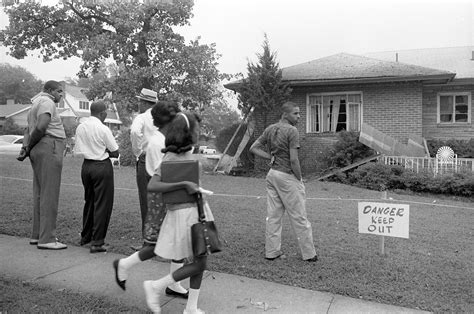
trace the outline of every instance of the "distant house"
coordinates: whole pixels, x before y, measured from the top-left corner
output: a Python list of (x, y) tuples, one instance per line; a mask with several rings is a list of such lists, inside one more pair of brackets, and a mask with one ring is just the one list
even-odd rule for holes
[[(63, 83), (63, 97), (60, 102), (56, 105), (58, 109), (64, 125), (74, 125), (81, 121), (81, 119), (90, 116), (90, 104), (92, 103), (83, 93), (84, 89), (80, 87), (65, 83)], [(9, 103), (5, 105), (0, 105), (0, 128), (5, 123), (6, 119), (11, 118), (19, 127), (24, 128), (27, 126), (27, 119), (28, 111), (31, 107), (31, 104), (15, 104)], [(115, 104), (111, 103), (107, 111), (107, 117), (104, 122), (111, 130), (119, 130), (122, 124)]]
[(8, 118), (12, 119), (14, 123), (18, 125), (19, 127), (23, 128), (27, 126), (27, 114), (29, 109), (32, 105), (24, 104), (13, 104), (9, 103), (11, 104), (0, 105), (0, 128), (2, 128)]
[[(80, 122), (82, 118), (89, 117), (90, 115), (90, 104), (92, 103), (84, 94), (85, 90), (84, 88), (65, 83), (63, 83), (64, 96), (60, 102), (57, 105), (60, 111), (60, 115), (65, 124)], [(115, 104), (111, 103), (107, 111), (107, 117), (104, 122), (111, 130), (119, 130), (122, 124)]]
[[(402, 62), (405, 53), (400, 53), (398, 62), (394, 59), (395, 53), (387, 53), (386, 60), (343, 53), (288, 67), (282, 69), (282, 79), (292, 87), (291, 100), (299, 104), (301, 112), (301, 120), (298, 126), (302, 147), (300, 153), (303, 169), (307, 171), (315, 169), (314, 157), (335, 141), (336, 133), (343, 130), (360, 131), (361, 123), (366, 123), (401, 142), (406, 144), (410, 135), (422, 136), (428, 139), (470, 139), (474, 137), (472, 110), (472, 95), (474, 91), (474, 66), (473, 55), (474, 47), (470, 47), (453, 55), (464, 69), (445, 67), (441, 61), (436, 67), (421, 66)], [(263, 131), (263, 119), (261, 113), (255, 112), (257, 136)], [(240, 81), (234, 81), (224, 86), (238, 92)], [(270, 113), (268, 121), (275, 122), (280, 117), (275, 113)], [(440, 49), (432, 55), (443, 55)], [(463, 74), (458, 78), (456, 70)]]

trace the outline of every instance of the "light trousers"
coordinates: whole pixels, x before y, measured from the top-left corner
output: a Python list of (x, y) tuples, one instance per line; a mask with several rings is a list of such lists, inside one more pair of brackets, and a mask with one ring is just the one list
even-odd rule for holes
[(306, 201), (305, 189), (304, 184), (300, 181), (292, 174), (270, 169), (266, 177), (267, 199), (266, 236), (265, 249), (265, 254), (267, 258), (273, 258), (282, 254), (281, 249), (282, 220), (285, 210), (288, 214), (292, 229), (296, 235), (302, 257), (305, 260), (314, 257), (316, 253), (313, 241), (312, 228), (310, 223), (307, 218), (305, 205)]

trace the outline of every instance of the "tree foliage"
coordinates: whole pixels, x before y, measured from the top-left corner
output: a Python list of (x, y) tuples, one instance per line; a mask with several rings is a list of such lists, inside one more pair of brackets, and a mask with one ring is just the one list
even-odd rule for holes
[(15, 66), (5, 63), (0, 63), (0, 104), (5, 104), (8, 99), (14, 99), (15, 103), (22, 104), (26, 104), (30, 103), (30, 99), (42, 89), (42, 82), (31, 73), (25, 69), (19, 66)]
[(276, 53), (271, 51), (267, 36), (266, 35), (263, 44), (263, 53), (257, 55), (258, 59), (258, 63), (253, 63), (249, 61), (247, 67), (248, 75), (242, 81), (238, 91), (239, 108), (245, 114), (249, 112), (252, 108), (264, 114), (265, 118), (267, 113), (282, 105), (289, 98), (291, 91), (288, 85), (282, 82), (282, 71), (279, 67), (279, 64), (276, 60)]
[(213, 102), (208, 106), (201, 112), (201, 116), (202, 120), (201, 125), (201, 133), (209, 137), (212, 136), (216, 136), (224, 129), (233, 124), (238, 123), (241, 119), (239, 114), (234, 109), (230, 108), (226, 102), (222, 100)]
[(87, 77), (100, 71), (106, 61), (113, 60), (120, 71), (96, 82), (89, 89), (88, 98), (102, 97), (107, 91), (113, 91), (115, 104), (129, 112), (137, 110), (137, 102), (135, 95), (143, 88), (149, 88), (159, 92), (160, 99), (177, 99), (185, 108), (200, 109), (210, 104), (212, 100), (221, 96), (216, 88), (222, 78), (217, 69), (218, 56), (214, 44), (206, 45), (200, 43), (198, 38), (186, 44), (184, 37), (174, 31), (176, 27), (187, 25), (192, 14), (193, 0), (133, 1), (70, 1), (64, 0), (54, 6), (42, 5), (38, 2), (21, 3), (6, 8), (10, 23), (3, 33), (4, 44), (9, 47), (13, 57), (22, 58), (30, 51), (40, 51), (44, 61), (61, 58), (66, 59), (74, 56), (82, 58), (83, 62), (79, 76)]

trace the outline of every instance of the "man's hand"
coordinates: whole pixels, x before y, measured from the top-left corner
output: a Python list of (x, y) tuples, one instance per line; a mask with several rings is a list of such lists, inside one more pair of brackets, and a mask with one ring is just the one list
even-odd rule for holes
[(29, 156), (29, 152), (28, 147), (22, 147), (19, 154), (17, 158), (18, 161), (23, 161), (27, 157)]

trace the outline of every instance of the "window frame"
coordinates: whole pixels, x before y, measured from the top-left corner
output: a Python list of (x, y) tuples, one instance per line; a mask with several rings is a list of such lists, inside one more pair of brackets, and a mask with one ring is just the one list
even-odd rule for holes
[[(449, 126), (463, 126), (471, 123), (472, 119), (472, 101), (471, 92), (438, 92), (437, 95), (437, 117), (436, 117), (438, 125)], [(441, 101), (440, 101), (442, 96), (449, 96), (453, 97), (453, 122), (442, 122), (440, 118), (441, 110)], [(455, 119), (455, 111), (456, 105), (455, 100), (456, 96), (467, 96), (468, 100), (467, 101), (468, 110), (467, 115), (467, 122), (458, 122), (454, 121)]]
[[(90, 106), (90, 102), (89, 101), (79, 100), (79, 109), (82, 110), (89, 110)], [(85, 103), (87, 103), (87, 108), (82, 108), (82, 104)]]
[[(347, 100), (346, 103), (346, 129), (348, 124), (349, 118), (349, 104), (356, 104), (353, 102), (348, 102), (349, 95), (360, 95), (359, 114), (359, 129), (361, 128), (363, 121), (363, 91), (339, 91), (337, 92), (308, 93), (306, 96), (306, 134), (335, 134), (341, 131), (322, 131), (324, 122), (322, 120), (322, 112), (323, 108), (322, 104), (310, 104), (310, 97), (320, 96), (322, 101), (324, 96), (332, 96), (345, 95)], [(319, 131), (311, 131), (310, 126), (310, 106), (316, 106), (318, 111), (318, 116), (320, 120), (318, 122)]]

